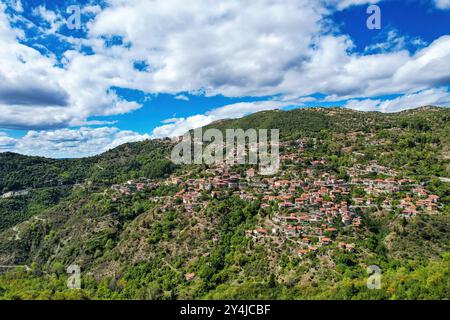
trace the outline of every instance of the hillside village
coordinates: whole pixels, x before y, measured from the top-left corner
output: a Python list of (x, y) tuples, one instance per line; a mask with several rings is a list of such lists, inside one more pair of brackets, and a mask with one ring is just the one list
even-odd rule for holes
[[(366, 166), (356, 165), (346, 169), (348, 180), (340, 179), (322, 170), (327, 161), (323, 159), (308, 159), (303, 156), (303, 147), (308, 141), (304, 138), (292, 144), (290, 141), (280, 144), (284, 151), (281, 155), (282, 169), (274, 176), (259, 176), (257, 167), (251, 167), (238, 173), (235, 166), (219, 165), (207, 167), (201, 178), (192, 178), (192, 171), (177, 173), (165, 180), (152, 180), (143, 178), (112, 186), (111, 200), (116, 201), (121, 197), (156, 189), (163, 185), (177, 187), (179, 191), (173, 196), (152, 197), (153, 201), (161, 203), (162, 212), (172, 209), (184, 211), (192, 217), (201, 218), (200, 212), (212, 198), (234, 195), (245, 201), (260, 200), (260, 210), (264, 217), (257, 228), (245, 231), (247, 236), (257, 243), (271, 243), (271, 248), (278, 250), (288, 249), (292, 254), (301, 257), (332, 247), (351, 252), (358, 250), (357, 246), (351, 242), (349, 232), (357, 232), (364, 227), (360, 214), (371, 209), (394, 211), (400, 218), (409, 219), (421, 214), (438, 214), (442, 207), (437, 196), (428, 191), (420, 184), (412, 179), (396, 177), (398, 173), (373, 161)], [(294, 165), (302, 163), (306, 165), (306, 170), (299, 172)], [(377, 178), (367, 178), (374, 174)]]

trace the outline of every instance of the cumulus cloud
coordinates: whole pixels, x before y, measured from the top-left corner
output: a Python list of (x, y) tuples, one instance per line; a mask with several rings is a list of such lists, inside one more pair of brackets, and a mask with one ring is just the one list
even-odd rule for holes
[(290, 106), (297, 103), (297, 101), (258, 101), (256, 102), (244, 102), (228, 105), (211, 110), (207, 114), (217, 119), (232, 118), (239, 118), (251, 113), (253, 113), (265, 110), (269, 110), (278, 109), (284, 107)]
[(364, 5), (369, 4), (375, 4), (381, 1), (382, 0), (327, 0), (328, 3), (332, 5), (334, 5), (340, 10), (342, 10), (352, 6)]
[[(140, 0), (129, 4), (122, 1), (111, 1), (111, 6), (98, 15), (91, 29), (91, 36), (119, 35), (131, 43), (135, 52), (147, 52), (148, 64), (152, 66), (152, 71), (139, 74), (141, 81), (135, 81), (136, 88), (152, 92), (190, 92), (201, 91), (208, 95), (221, 94), (227, 96), (259, 96), (276, 95), (303, 96), (318, 92), (345, 97), (369, 96), (422, 90), (441, 81), (432, 76), (417, 83), (414, 79), (420, 78), (420, 73), (408, 74), (409, 80), (395, 78), (396, 70), (408, 64), (413, 64), (422, 54), (426, 60), (434, 60), (433, 51), (445, 49), (448, 54), (448, 49), (443, 47), (450, 41), (443, 37), (413, 57), (405, 47), (406, 37), (391, 33), (390, 40), (395, 40), (395, 46), (380, 48), (382, 52), (363, 55), (353, 52), (354, 45), (347, 35), (324, 35), (323, 17), (329, 12), (318, 4), (314, 8), (309, 1), (287, 1), (280, 4), (263, 0), (253, 2), (244, 9), (235, 1), (227, 1), (221, 6), (198, 6), (200, 2), (194, 1), (193, 7), (185, 8), (177, 1), (154, 1), (151, 5), (146, 1)], [(334, 4), (342, 8), (371, 1), (346, 1)], [(419, 39), (409, 39), (419, 46), (424, 45)], [(125, 17), (134, 17), (119, 25), (115, 21), (123, 21)], [(146, 30), (159, 30), (149, 37)], [(439, 72), (449, 75), (448, 68), (442, 68)], [(167, 27), (160, 29), (164, 19)], [(441, 48), (433, 50), (440, 43)]]
[(155, 128), (152, 133), (152, 136), (156, 138), (167, 137), (173, 137), (180, 136), (192, 129), (199, 128), (209, 124), (214, 121), (214, 117), (206, 115), (200, 114), (198, 115), (194, 115), (186, 118), (182, 118), (168, 119), (170, 121), (164, 121), (165, 124), (161, 126)]
[(411, 86), (426, 86), (430, 87), (437, 86), (441, 86), (450, 84), (450, 35), (439, 38), (428, 47), (421, 50), (404, 64), (399, 67), (396, 71), (393, 79), (395, 83), (407, 83)]
[[(449, 86), (450, 79), (450, 36), (443, 36), (428, 45), (417, 39), (412, 39), (394, 32), (388, 33), (386, 39), (367, 49), (365, 53), (357, 52), (351, 38), (340, 31), (326, 19), (336, 10), (344, 10), (352, 6), (374, 4), (378, 0), (287, 0), (278, 2), (270, 0), (254, 0), (243, 6), (241, 0), (193, 0), (187, 5), (185, 0), (106, 0), (102, 6), (90, 5), (83, 8), (83, 13), (92, 15), (93, 19), (82, 26), (87, 36), (76, 39), (58, 34), (63, 22), (62, 14), (39, 5), (33, 13), (45, 24), (42, 33), (56, 35), (71, 46), (60, 56), (46, 55), (24, 44), (24, 31), (12, 26), (12, 22), (19, 17), (5, 11), (7, 3), (17, 14), (24, 10), (20, 0), (9, 0), (0, 4), (0, 120), (0, 128), (31, 130), (44, 136), (40, 129), (47, 129), (54, 134), (67, 135), (63, 128), (102, 123), (89, 121), (91, 117), (112, 116), (132, 112), (142, 107), (138, 101), (129, 101), (117, 93), (117, 88), (139, 90), (149, 94), (168, 93), (178, 99), (187, 101), (188, 97), (182, 93), (236, 97), (250, 96), (259, 97), (276, 96), (278, 100), (236, 104), (214, 109), (209, 112), (185, 118), (170, 119), (154, 130), (152, 136), (175, 136), (218, 119), (239, 117), (252, 112), (302, 104), (299, 98), (322, 92), (328, 101), (350, 99), (349, 106), (386, 111), (398, 110), (406, 105), (417, 106), (425, 102), (435, 104), (446, 101), (444, 90), (431, 88)], [(385, 103), (372, 97), (393, 94), (403, 97)], [(449, 4), (447, 0), (436, 0), (436, 7), (443, 9)], [(104, 145), (114, 145), (113, 141), (120, 141), (118, 133), (110, 133), (115, 138)], [(422, 49), (413, 52), (407, 51), (408, 43)], [(8, 142), (26, 146), (20, 139)], [(89, 54), (82, 52), (81, 47), (88, 48)], [(131, 137), (131, 133), (124, 133), (125, 140)], [(136, 68), (137, 61), (146, 68)], [(32, 150), (23, 147), (24, 153)]]
[(66, 106), (68, 102), (68, 94), (56, 83), (42, 83), (37, 79), (31, 78), (26, 75), (18, 75), (13, 79), (9, 79), (4, 75), (0, 73), (0, 81), (2, 84), (0, 88), (0, 104), (15, 105), (44, 106)]
[[(153, 1), (138, 0), (133, 2), (109, 1), (110, 5), (97, 16), (90, 29), (90, 36), (94, 39), (115, 35), (123, 38), (125, 42), (132, 44), (133, 52), (137, 59), (146, 61), (151, 67), (149, 72), (141, 72), (133, 83), (136, 88), (151, 92), (167, 92), (171, 93), (203, 91), (210, 95), (221, 94), (229, 96), (258, 95), (265, 95), (264, 88), (270, 89), (282, 81), (283, 74), (282, 70), (303, 59), (311, 42), (312, 37), (320, 31), (321, 20), (326, 11), (319, 5), (313, 6), (309, 0), (294, 1), (290, 0), (279, 3), (267, 0), (253, 1), (242, 7), (242, 2), (235, 0), (224, 1), (219, 4), (214, 0), (192, 1), (188, 7), (183, 0)], [(128, 59), (130, 54), (128, 50), (117, 48), (118, 55), (117, 59)], [(95, 50), (102, 50), (102, 42), (100, 46)]]
[(107, 127), (95, 128), (83, 127), (78, 129), (63, 129), (51, 131), (30, 131), (23, 137), (16, 139), (9, 137), (4, 133), (0, 133), (0, 150), (55, 158), (74, 158), (90, 156), (103, 152), (116, 147), (124, 143), (140, 141), (151, 138), (147, 134), (142, 135), (132, 131), (123, 131), (113, 127)]
[(188, 97), (185, 95), (182, 94), (180, 95), (175, 96), (175, 99), (178, 100), (188, 101), (190, 100), (189, 97)]
[(11, 5), (14, 10), (18, 12), (23, 12), (24, 8), (23, 10), (23, 5), (21, 1), (22, 0), (16, 0), (14, 1), (15, 0), (11, 1)]
[(442, 10), (450, 9), (450, 0), (433, 0), (435, 4), (435, 6), (439, 9), (444, 9)]
[(14, 147), (17, 141), (16, 139), (9, 137), (6, 133), (2, 132), (0, 132), (0, 151), (2, 151), (10, 149)]
[(239, 118), (251, 113), (267, 110), (272, 110), (300, 104), (302, 100), (297, 100), (295, 101), (261, 101), (237, 103), (224, 106), (213, 109), (205, 114), (199, 114), (184, 118), (177, 118), (167, 119), (163, 121), (164, 125), (155, 128), (152, 133), (152, 136), (157, 138), (166, 137), (173, 137), (180, 136), (192, 129), (199, 128), (218, 120), (230, 118)]
[[(340, 100), (363, 96), (368, 97), (390, 94), (399, 94), (415, 92), (438, 86), (444, 86), (450, 84), (450, 67), (447, 62), (450, 58), (450, 36), (443, 36), (424, 48), (417, 51), (412, 55), (406, 50), (385, 53), (365, 55), (347, 54), (346, 49), (350, 48), (352, 44), (348, 38), (343, 37), (326, 37), (322, 39), (312, 60), (305, 64), (306, 75), (298, 81), (296, 86), (306, 88), (306, 81), (313, 84), (307, 88), (314, 88), (313, 91), (326, 93), (335, 100), (337, 96)], [(302, 94), (311, 94), (307, 90)]]
[(385, 40), (381, 42), (375, 43), (370, 45), (365, 48), (365, 53), (369, 52), (371, 53), (378, 52), (383, 53), (402, 50), (409, 45), (415, 48), (421, 48), (427, 45), (427, 43), (419, 37), (411, 37), (407, 35), (401, 35), (398, 30), (394, 29), (389, 29), (385, 34)]
[[(92, 47), (95, 54), (87, 55), (75, 50), (65, 51), (63, 58), (64, 68), (55, 67), (57, 61), (52, 57), (44, 57), (37, 51), (18, 42), (16, 38), (18, 31), (10, 26), (4, 10), (0, 10), (0, 21), (3, 33), (0, 38), (0, 60), (7, 62), (0, 67), (0, 72), (6, 80), (1, 83), (0, 118), (0, 128), (43, 129), (71, 126), (85, 121), (90, 116), (114, 115), (131, 112), (141, 107), (139, 103), (123, 100), (110, 88), (119, 87), (135, 89), (153, 93), (166, 92), (171, 93), (200, 91), (208, 95), (221, 94), (230, 96), (253, 95), (265, 95), (270, 91), (277, 92), (276, 84), (282, 81), (283, 74), (282, 70), (304, 55), (309, 45), (311, 37), (320, 30), (320, 23), (324, 10), (319, 6), (312, 6), (308, 0), (278, 4), (265, 0), (261, 0), (243, 9), (238, 1), (227, 1), (219, 6), (198, 1), (194, 5), (184, 6), (180, 0), (150, 2), (146, 1), (127, 2), (110, 1), (110, 6), (101, 12), (90, 26), (90, 37), (83, 42)], [(50, 24), (60, 20), (59, 15), (39, 6), (36, 12)], [(132, 46), (108, 46), (106, 39), (118, 35)], [(145, 61), (151, 68), (146, 72), (135, 70), (134, 61)], [(33, 112), (29, 110), (28, 105), (34, 105)], [(22, 81), (23, 74), (30, 81)], [(157, 30), (149, 35), (148, 30)]]
[(48, 29), (44, 31), (47, 33), (54, 33), (60, 29), (65, 23), (65, 18), (59, 13), (51, 10), (47, 10), (47, 8), (43, 5), (41, 5), (33, 9), (33, 15), (41, 17), (46, 23), (48, 27)]
[(351, 100), (346, 103), (345, 107), (356, 110), (363, 111), (397, 112), (400, 111), (415, 108), (419, 106), (425, 106), (432, 105), (450, 107), (450, 92), (448, 92), (446, 88), (438, 88), (434, 89), (429, 89), (414, 93), (403, 95), (394, 99), (386, 100), (375, 99)]
[[(66, 52), (67, 59), (72, 58), (71, 61), (67, 61), (64, 68), (58, 67), (54, 56), (44, 56), (38, 51), (19, 42), (17, 38), (23, 36), (19, 30), (12, 28), (5, 12), (5, 4), (0, 4), (0, 67), (0, 128), (25, 129), (42, 129), (68, 127), (84, 121), (89, 117), (121, 114), (133, 111), (141, 107), (139, 103), (132, 101), (127, 101), (117, 95), (113, 88), (119, 81), (110, 78), (115, 76), (112, 71), (102, 69), (102, 63), (95, 64), (103, 58), (95, 57), (90, 59), (79, 52)], [(98, 70), (97, 74), (91, 70)]]

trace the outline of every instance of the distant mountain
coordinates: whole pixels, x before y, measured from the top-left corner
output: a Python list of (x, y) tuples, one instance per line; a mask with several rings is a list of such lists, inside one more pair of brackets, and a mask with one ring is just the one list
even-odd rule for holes
[(156, 140), (125, 144), (95, 157), (76, 159), (53, 159), (25, 156), (12, 153), (0, 153), (0, 191), (6, 192), (11, 190), (15, 190), (63, 185), (71, 185), (89, 180), (97, 183), (121, 181), (142, 176), (158, 178), (168, 174), (173, 170), (173, 166), (168, 159), (169, 151), (168, 140)]

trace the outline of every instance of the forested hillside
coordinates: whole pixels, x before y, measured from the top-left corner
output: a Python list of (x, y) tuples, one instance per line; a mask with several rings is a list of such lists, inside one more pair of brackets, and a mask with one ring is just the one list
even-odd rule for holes
[(79, 159), (49, 159), (37, 157), (31, 157), (10, 153), (0, 153), (0, 191), (6, 192), (11, 190), (30, 189), (82, 183), (88, 180), (94, 183), (112, 183), (142, 176), (158, 178), (170, 173), (173, 169), (172, 163), (170, 162), (167, 141), (144, 141), (130, 144), (126, 144), (95, 157)]
[[(445, 299), (450, 297), (450, 182), (450, 108), (424, 107), (395, 114), (368, 113), (336, 108), (318, 108), (260, 112), (241, 119), (220, 121), (209, 126), (223, 130), (230, 128), (280, 129), (282, 163), (280, 172), (273, 176), (259, 176), (255, 166), (197, 165), (172, 165), (169, 156), (174, 143), (168, 139), (126, 144), (95, 157), (83, 159), (46, 159), (7, 153), (0, 154), (0, 188), (3, 192), (29, 190), (27, 194), (0, 199), (0, 265), (16, 267), (0, 270), (0, 298), (9, 299), (206, 299)], [(78, 264), (82, 271), (82, 290), (67, 289), (67, 266)], [(382, 273), (381, 289), (371, 290), (367, 287), (367, 266), (378, 266)]]

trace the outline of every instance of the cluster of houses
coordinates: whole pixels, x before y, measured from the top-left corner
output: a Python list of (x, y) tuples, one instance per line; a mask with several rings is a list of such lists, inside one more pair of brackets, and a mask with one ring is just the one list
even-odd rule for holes
[(401, 216), (405, 218), (409, 218), (414, 217), (422, 211), (424, 210), (430, 212), (436, 212), (439, 207), (438, 203), (440, 198), (436, 195), (431, 194), (423, 188), (419, 187), (414, 189), (413, 190), (413, 194), (409, 197), (402, 199), (398, 207), (402, 209)]
[[(340, 230), (352, 231), (362, 228), (363, 222), (359, 213), (370, 207), (388, 209), (401, 209), (401, 217), (410, 218), (422, 212), (431, 212), (440, 210), (439, 197), (430, 193), (411, 179), (398, 179), (395, 171), (372, 162), (366, 166), (356, 165), (347, 169), (348, 180), (341, 179), (323, 171), (320, 167), (327, 164), (325, 159), (303, 159), (299, 151), (309, 142), (302, 138), (293, 144), (281, 143), (285, 151), (282, 155), (282, 168), (276, 176), (260, 176), (256, 168), (251, 168), (245, 171), (239, 170), (225, 164), (212, 165), (203, 170), (200, 178), (192, 178), (190, 172), (179, 173), (166, 180), (158, 182), (142, 179), (111, 187), (115, 192), (115, 197), (153, 189), (165, 184), (176, 185), (179, 191), (174, 196), (158, 197), (162, 202), (162, 211), (182, 208), (187, 213), (195, 213), (207, 206), (210, 199), (225, 194), (233, 194), (246, 201), (260, 200), (261, 205), (260, 210), (266, 218), (262, 219), (259, 227), (253, 230), (247, 230), (246, 234), (257, 242), (266, 242), (269, 238), (275, 243), (282, 245), (288, 242), (293, 244), (293, 252), (300, 256), (326, 248), (331, 247), (351, 252), (357, 249), (351, 239), (340, 234)], [(307, 167), (300, 172), (289, 163), (307, 163)], [(374, 200), (381, 194), (385, 199), (381, 205)], [(358, 197), (351, 196), (356, 189), (364, 193)], [(371, 173), (383, 178), (366, 178)], [(293, 152), (292, 148), (296, 148), (297, 152)]]
[[(361, 224), (361, 219), (347, 201), (350, 195), (349, 186), (344, 180), (338, 179), (328, 174), (323, 174), (320, 178), (313, 180), (308, 179), (300, 180), (276, 180), (270, 179), (269, 188), (263, 198), (262, 209), (272, 210), (275, 214), (265, 221), (263, 227), (253, 230), (248, 230), (247, 234), (256, 241), (265, 241), (268, 237), (280, 244), (288, 240), (293, 241), (298, 248), (294, 252), (300, 256), (312, 252), (316, 252), (319, 248), (331, 245), (338, 236), (337, 224), (347, 228), (359, 228)], [(354, 250), (355, 245), (349, 245), (348, 250)]]
[[(295, 239), (295, 244), (301, 247), (296, 251), (300, 257), (308, 253), (315, 252), (321, 247), (327, 247), (340, 238), (336, 226), (346, 229), (359, 229), (362, 225), (362, 219), (357, 213), (357, 208), (363, 209), (378, 206), (370, 200), (376, 195), (383, 194), (392, 195), (401, 191), (411, 196), (401, 200), (397, 207), (402, 209), (400, 216), (407, 218), (413, 217), (424, 210), (436, 212), (439, 208), (439, 197), (416, 185), (413, 180), (392, 178), (384, 179), (351, 179), (349, 183), (333, 177), (328, 174), (324, 174), (317, 179), (311, 181), (307, 179), (301, 180), (270, 180), (269, 191), (264, 195), (262, 209), (274, 209), (275, 213), (263, 226), (254, 230), (248, 230), (247, 235), (256, 241), (263, 242), (269, 238), (280, 244), (280, 240)], [(352, 197), (350, 190), (355, 187), (362, 188), (368, 196), (360, 198)], [(350, 251), (356, 250), (355, 244), (341, 241), (336, 245), (340, 249)], [(392, 210), (394, 197), (388, 197), (380, 207)]]
[[(138, 181), (130, 180), (128, 181), (124, 184), (115, 184), (111, 186), (111, 189), (117, 193), (117, 194), (122, 195), (128, 196), (132, 194), (134, 192), (142, 192), (158, 188), (160, 184), (155, 182), (152, 180), (144, 178), (140, 178)], [(113, 200), (115, 201), (117, 200), (117, 196), (113, 196)]]
[(398, 174), (397, 173), (396, 171), (391, 169), (384, 166), (379, 165), (376, 161), (373, 161), (366, 166), (364, 166), (360, 164), (356, 164), (352, 167), (347, 170), (348, 175), (351, 177), (363, 176), (371, 174), (380, 174), (385, 175), (390, 177), (394, 177)]

